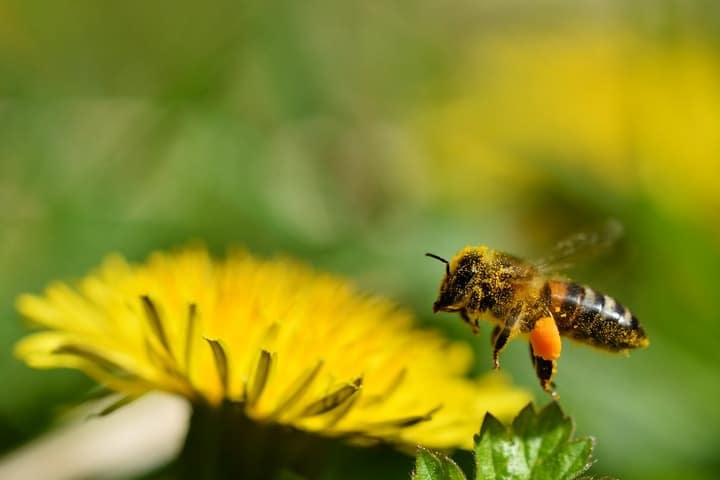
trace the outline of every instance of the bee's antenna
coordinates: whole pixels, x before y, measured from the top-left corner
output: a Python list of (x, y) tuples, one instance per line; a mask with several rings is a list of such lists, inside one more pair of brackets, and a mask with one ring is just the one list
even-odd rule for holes
[(425, 255), (429, 257), (433, 258), (442, 262), (446, 265), (446, 274), (449, 275), (450, 273), (448, 260), (445, 259), (437, 255), (430, 253), (426, 253)]

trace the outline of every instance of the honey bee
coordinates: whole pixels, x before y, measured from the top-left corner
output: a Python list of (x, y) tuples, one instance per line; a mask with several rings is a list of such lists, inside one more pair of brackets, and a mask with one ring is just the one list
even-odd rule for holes
[[(528, 335), (531, 359), (542, 388), (557, 399), (553, 380), (561, 350), (561, 336), (610, 352), (622, 352), (648, 346), (649, 342), (636, 317), (620, 303), (590, 287), (549, 274), (552, 265), (567, 255), (560, 254), (545, 262), (529, 262), (485, 246), (462, 248), (450, 261), (431, 253), (425, 254), (446, 264), (446, 270), (437, 299), (433, 305), (433, 312), (458, 312), (477, 334), (480, 318), (486, 316), (496, 325), (491, 336), (494, 369), (499, 368), (499, 355), (509, 340), (519, 335)], [(566, 252), (575, 251), (580, 243), (597, 244), (597, 237), (581, 235), (576, 239), (559, 244)]]

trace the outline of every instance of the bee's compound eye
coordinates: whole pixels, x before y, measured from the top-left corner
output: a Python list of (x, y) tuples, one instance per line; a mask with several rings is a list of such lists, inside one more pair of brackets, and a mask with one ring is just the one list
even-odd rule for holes
[(454, 288), (459, 289), (465, 288), (474, 275), (473, 270), (465, 268), (460, 268), (455, 272), (454, 279)]

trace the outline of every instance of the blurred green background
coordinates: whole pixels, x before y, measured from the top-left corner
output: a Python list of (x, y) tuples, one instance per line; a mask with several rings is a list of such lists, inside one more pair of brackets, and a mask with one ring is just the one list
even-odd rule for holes
[[(151, 251), (200, 239), (220, 255), (228, 245), (242, 244), (261, 254), (291, 253), (320, 268), (349, 276), (364, 289), (389, 296), (416, 311), (421, 322), (471, 343), (477, 352), (477, 373), (491, 366), (488, 325), (477, 338), (454, 316), (429, 313), (443, 268), (422, 255), (426, 250), (448, 257), (465, 244), (488, 244), (526, 257), (543, 256), (559, 238), (615, 217), (625, 225), (625, 238), (609, 256), (571, 271), (572, 275), (631, 306), (649, 333), (652, 346), (625, 359), (566, 344), (557, 379), (563, 408), (576, 419), (578, 432), (597, 436), (595, 473), (609, 473), (625, 479), (717, 478), (720, 472), (719, 348), (720, 192), (720, 4), (711, 1), (607, 2), (583, 1), (333, 2), (328, 0), (251, 2), (45, 2), (0, 0), (0, 376), (5, 386), (0, 397), (0, 453), (34, 437), (52, 423), (57, 407), (82, 396), (91, 383), (75, 372), (29, 370), (12, 357), (12, 346), (25, 330), (12, 304), (19, 292), (38, 292), (52, 279), (79, 277), (113, 250), (140, 261)], [(550, 399), (537, 388), (524, 342), (517, 341), (504, 353), (503, 368), (517, 383), (532, 388), (542, 405)], [(381, 456), (361, 465), (382, 479)]]

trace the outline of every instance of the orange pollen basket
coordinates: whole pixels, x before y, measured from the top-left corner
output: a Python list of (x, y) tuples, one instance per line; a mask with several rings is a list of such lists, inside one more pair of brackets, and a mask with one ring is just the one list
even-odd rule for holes
[(538, 320), (530, 334), (530, 339), (535, 355), (549, 361), (555, 360), (559, 358), (561, 351), (561, 338), (557, 327), (554, 320), (550, 317), (543, 317)]

